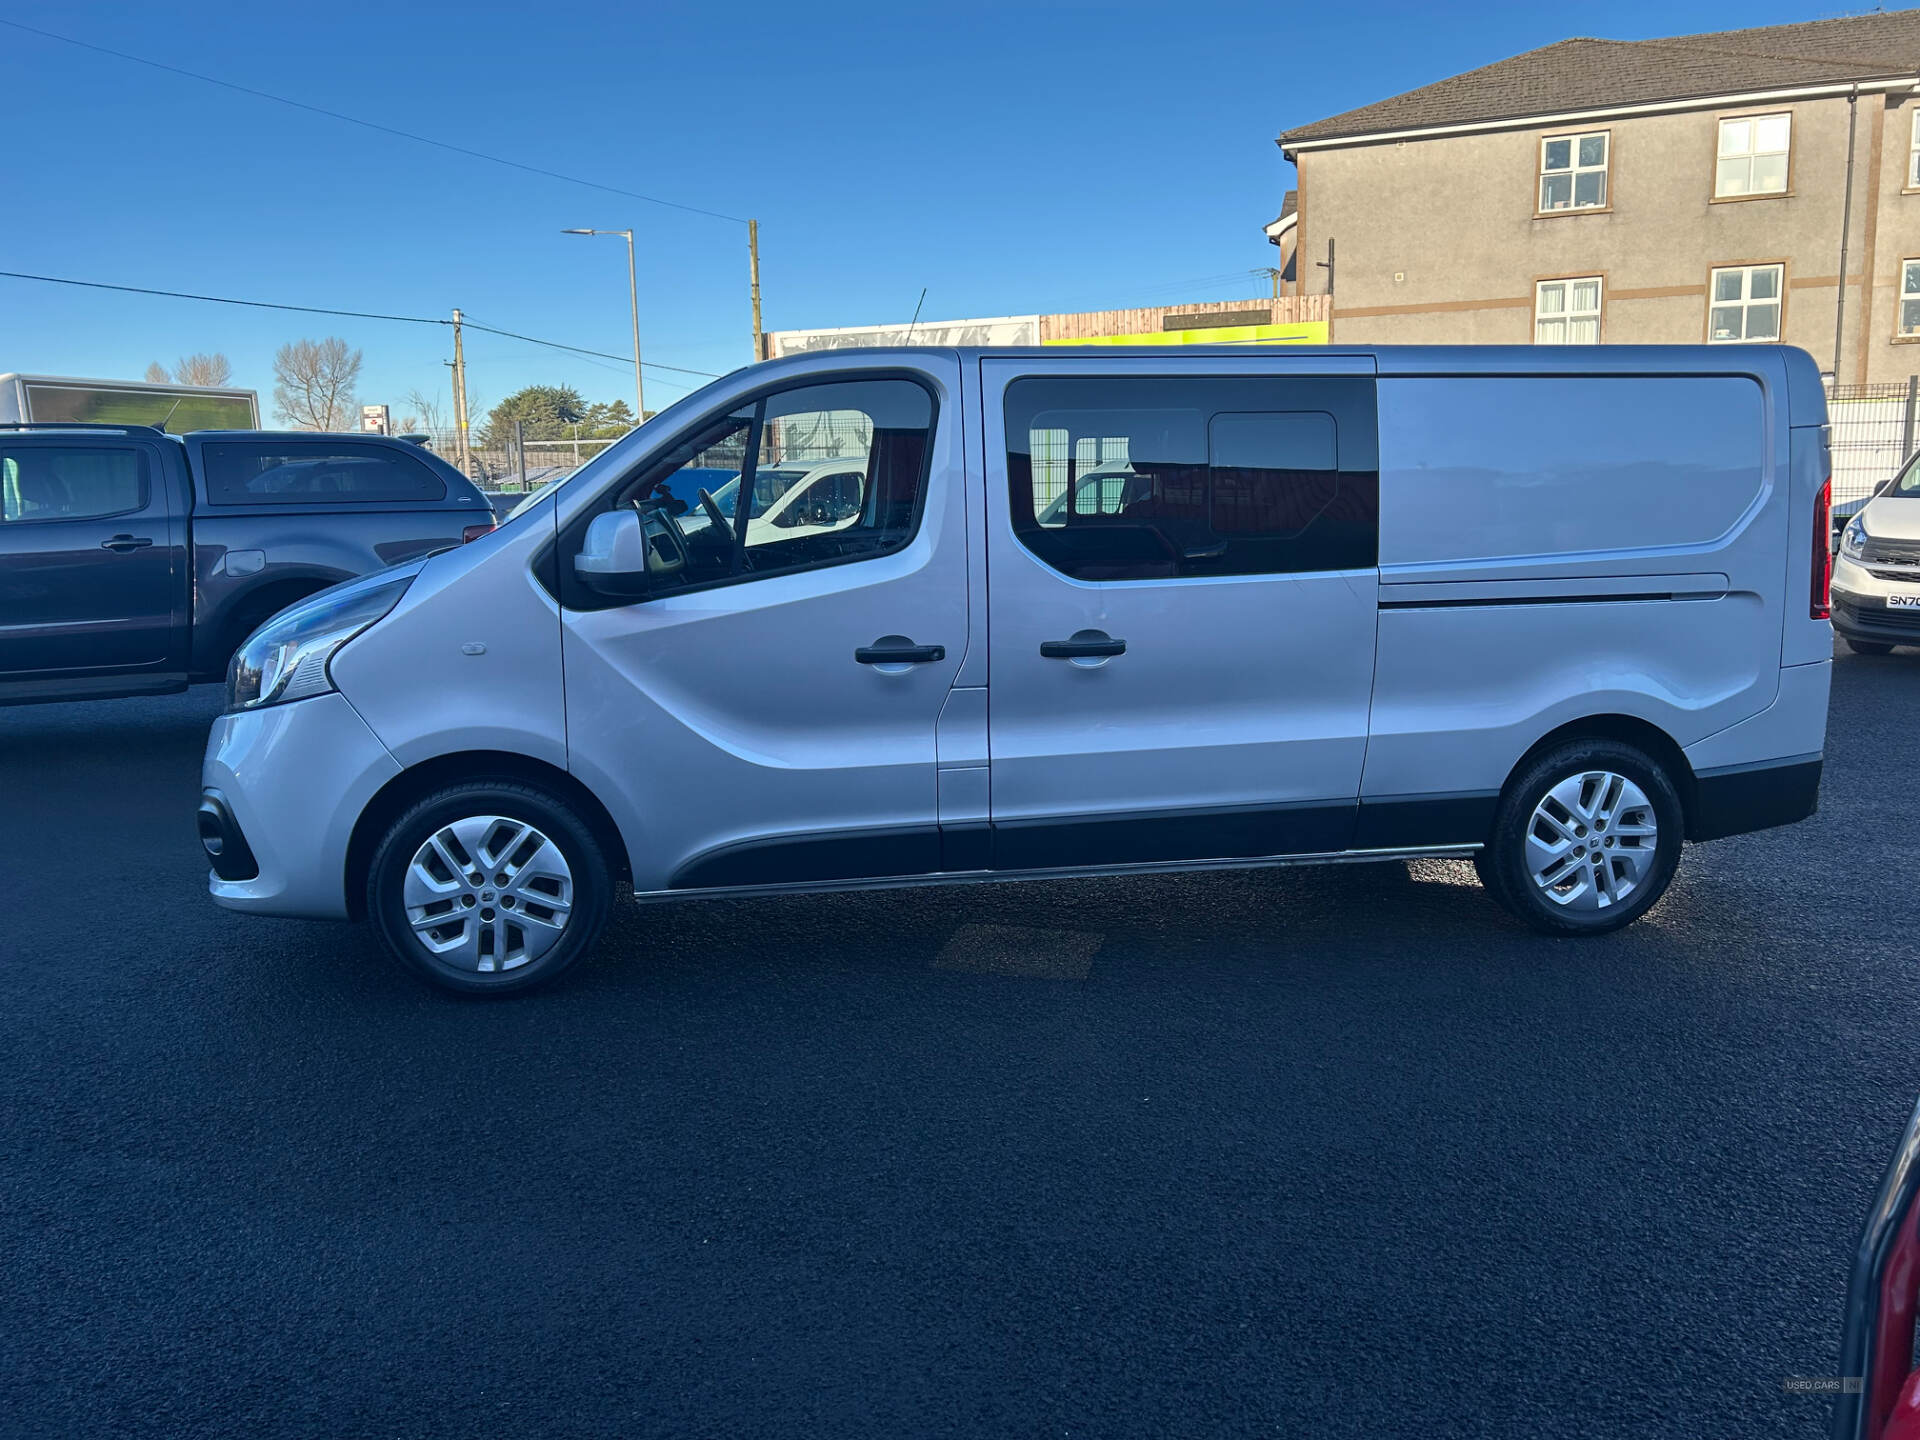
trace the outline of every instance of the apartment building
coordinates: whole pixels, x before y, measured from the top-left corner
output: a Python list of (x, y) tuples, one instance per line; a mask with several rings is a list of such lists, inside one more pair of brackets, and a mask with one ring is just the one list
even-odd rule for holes
[(1841, 383), (1901, 381), (1920, 367), (1920, 246), (1920, 9), (1641, 42), (1573, 38), (1286, 132), (1278, 142), (1297, 170), (1297, 186), (1267, 234), (1281, 249), (1294, 293), (1330, 296), (1334, 343), (1791, 343), (1807, 349)]

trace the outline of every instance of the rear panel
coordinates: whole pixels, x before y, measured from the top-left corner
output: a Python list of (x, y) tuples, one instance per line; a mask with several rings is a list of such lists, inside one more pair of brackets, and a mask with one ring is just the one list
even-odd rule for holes
[(1647, 720), (1685, 747), (1766, 710), (1777, 694), (1787, 581), (1789, 432), (1781, 352), (1747, 351), (1718, 366), (1702, 352), (1621, 350), (1611, 351), (1382, 352), (1379, 403), (1381, 435), (1381, 617), (1364, 796), (1493, 794), (1536, 740), (1564, 724), (1598, 714)]

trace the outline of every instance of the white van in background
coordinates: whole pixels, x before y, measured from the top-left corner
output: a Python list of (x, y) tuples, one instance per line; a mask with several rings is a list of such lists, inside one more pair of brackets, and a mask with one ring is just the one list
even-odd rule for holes
[[(659, 415), (484, 540), (330, 590), (272, 620), (244, 645), (207, 752), (200, 820), (221, 905), (272, 914), (371, 919), (397, 958), (449, 989), (512, 992), (551, 979), (593, 944), (621, 882), (643, 899), (1356, 859), (1472, 856), (1493, 899), (1543, 932), (1599, 934), (1641, 916), (1667, 888), (1683, 844), (1798, 820), (1816, 807), (1829, 690), (1827, 416), (1816, 366), (1798, 349), (1748, 347), (834, 351), (761, 364), (725, 377)], [(741, 507), (759, 472), (809, 468), (829, 433), (858, 511), (805, 525), (756, 527)], [(723, 503), (708, 477), (740, 477)]]
[(1862, 655), (1886, 655), (1897, 645), (1920, 646), (1920, 455), (1915, 455), (1893, 478), (1879, 486), (1865, 505), (1851, 517), (1841, 534), (1832, 582), (1833, 624), (1851, 650)]

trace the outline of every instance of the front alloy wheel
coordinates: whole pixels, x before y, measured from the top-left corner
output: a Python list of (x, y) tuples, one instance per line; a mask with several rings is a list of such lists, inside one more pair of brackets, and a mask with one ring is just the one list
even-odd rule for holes
[(469, 817), (444, 826), (421, 843), (408, 868), (403, 895), (408, 922), (418, 942), (440, 960), (476, 974), (503, 973), (537, 961), (563, 937), (573, 902), (573, 875), (561, 850), (533, 825), (498, 815)]
[(477, 781), (449, 787), (419, 801), (391, 825), (375, 853), (369, 874), (368, 911), (387, 947), (404, 965), (441, 987), (465, 993), (506, 993), (527, 990), (553, 979), (593, 944), (605, 922), (611, 895), (611, 871), (592, 829), (563, 800), (517, 781)]

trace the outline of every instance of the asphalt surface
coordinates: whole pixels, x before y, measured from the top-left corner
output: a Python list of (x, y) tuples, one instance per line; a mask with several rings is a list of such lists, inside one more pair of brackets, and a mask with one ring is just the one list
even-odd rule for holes
[(1799, 827), (1689, 848), (1670, 896), (1630, 932), (1601, 941), (1550, 942), (1507, 922), (1454, 862), (895, 892), (619, 910), (607, 944), (555, 991), (501, 1004), (440, 997), (389, 964), (363, 929), (227, 915), (209, 902), (190, 816), (214, 690), (162, 700), (0, 710), (0, 1429), (10, 1435), (1417, 1436), (1802, 1436), (1824, 1432), (1827, 1400), (1783, 1391), (1784, 1376), (1834, 1374), (1845, 1273), (1867, 1204), (1920, 1086), (1913, 850), (1920, 828), (1920, 654), (1838, 661), (1822, 812)]

